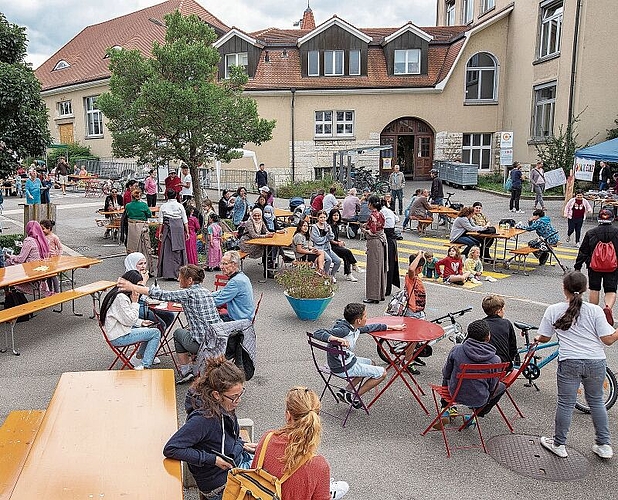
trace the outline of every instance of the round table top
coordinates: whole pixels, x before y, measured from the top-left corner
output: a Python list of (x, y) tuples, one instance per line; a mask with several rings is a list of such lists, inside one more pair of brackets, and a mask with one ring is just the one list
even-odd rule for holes
[(383, 316), (379, 317), (374, 317), (367, 320), (367, 324), (382, 323), (388, 326), (404, 324), (405, 328), (402, 330), (392, 330), (371, 332), (371, 336), (388, 340), (408, 342), (427, 342), (438, 338), (444, 334), (444, 330), (440, 325), (424, 320), (409, 317), (397, 316)]

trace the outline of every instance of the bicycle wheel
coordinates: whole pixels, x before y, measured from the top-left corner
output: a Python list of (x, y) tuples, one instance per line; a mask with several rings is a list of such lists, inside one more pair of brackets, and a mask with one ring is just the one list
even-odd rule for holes
[[(603, 384), (603, 396), (606, 409), (609, 410), (615, 403), (618, 397), (616, 377), (608, 366), (606, 369), (606, 375)], [(588, 405), (584, 395), (584, 391), (582, 385), (578, 390), (576, 403), (575, 407), (580, 411), (586, 413), (590, 413), (590, 408)]]
[(374, 188), (374, 191), (378, 193), (385, 194), (389, 192), (390, 190), (388, 183), (384, 181), (381, 181), (377, 182)]
[(389, 363), (389, 360), (383, 352), (380, 346), (386, 350), (395, 353), (400, 354), (404, 351), (408, 344), (404, 342), (392, 342), (390, 347), (388, 343), (387, 343), (385, 339), (379, 339), (378, 342), (381, 345), (377, 346), (377, 352), (379, 356), (384, 362)]

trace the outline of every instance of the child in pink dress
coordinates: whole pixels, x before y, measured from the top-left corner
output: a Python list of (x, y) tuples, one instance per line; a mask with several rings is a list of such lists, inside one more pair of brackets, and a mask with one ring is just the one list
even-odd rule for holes
[(189, 205), (186, 209), (188, 222), (189, 238), (185, 242), (188, 264), (198, 265), (197, 238), (197, 234), (200, 229), (199, 221), (195, 214), (195, 208)]
[(209, 244), (208, 253), (208, 270), (213, 270), (217, 271), (220, 270), (220, 262), (222, 258), (222, 239), (223, 231), (218, 222), (219, 218), (216, 214), (212, 213), (209, 217), (208, 232), (208, 240)]

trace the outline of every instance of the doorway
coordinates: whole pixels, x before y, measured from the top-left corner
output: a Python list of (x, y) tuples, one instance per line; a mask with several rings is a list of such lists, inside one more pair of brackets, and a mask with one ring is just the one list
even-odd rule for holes
[(380, 140), (381, 145), (390, 145), (393, 149), (381, 151), (380, 170), (381, 174), (389, 174), (394, 164), (399, 164), (407, 179), (423, 180), (431, 178), (429, 174), (433, 163), (434, 133), (432, 128), (427, 123), (420, 119), (412, 117), (398, 118), (389, 124), (382, 130)]

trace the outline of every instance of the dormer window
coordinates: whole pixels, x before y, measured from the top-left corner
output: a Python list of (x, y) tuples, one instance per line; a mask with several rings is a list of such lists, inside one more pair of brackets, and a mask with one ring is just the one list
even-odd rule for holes
[(333, 51), (327, 50), (324, 53), (324, 72), (325, 76), (340, 76), (344, 74), (344, 51), (340, 50)]
[(410, 49), (406, 50), (394, 50), (394, 74), (398, 75), (413, 74), (420, 74), (421, 67), (420, 61), (421, 53), (421, 49)]
[(64, 69), (70, 67), (70, 64), (64, 60), (59, 60), (54, 67), (52, 71)]
[(225, 77), (226, 79), (230, 78), (231, 74), (230, 69), (233, 66), (239, 66), (243, 68), (245, 72), (247, 72), (248, 66), (248, 52), (243, 52), (241, 53), (234, 53), (225, 55)]
[(308, 76), (319, 76), (320, 72), (319, 63), (319, 51), (308, 51)]
[(360, 50), (351, 50), (349, 53), (349, 75), (361, 75), (361, 55)]

